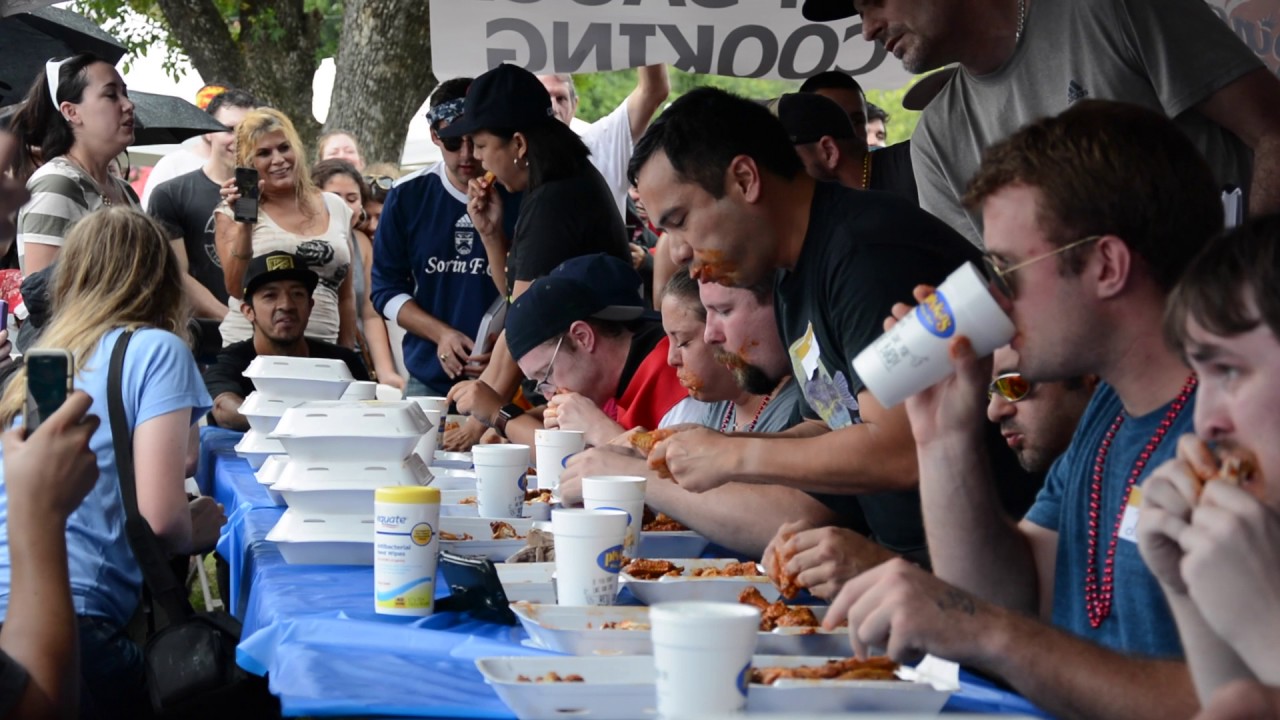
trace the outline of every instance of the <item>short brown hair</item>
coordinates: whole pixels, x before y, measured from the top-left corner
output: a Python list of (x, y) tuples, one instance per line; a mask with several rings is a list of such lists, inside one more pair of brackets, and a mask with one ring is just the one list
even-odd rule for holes
[[(1222, 228), (1223, 216), (1219, 187), (1199, 151), (1171, 120), (1153, 111), (1126, 103), (1093, 100), (1080, 102), (1058, 116), (1036, 121), (986, 151), (980, 168), (972, 180), (964, 200), (967, 208), (978, 209), (986, 199), (1007, 186), (1021, 184), (1037, 188), (1044, 196), (1038, 222), (1058, 247), (1091, 235), (1117, 235), (1143, 259), (1160, 288), (1171, 290), (1194, 255)], [(1084, 255), (1069, 252), (1063, 262), (1069, 265)]]
[(1212, 240), (1193, 260), (1171, 294), (1166, 307), (1163, 330), (1171, 346), (1181, 352), (1187, 343), (1186, 324), (1191, 319), (1213, 334), (1227, 337), (1249, 332), (1264, 322), (1276, 337), (1280, 339), (1280, 214), (1251, 220), (1242, 226)]

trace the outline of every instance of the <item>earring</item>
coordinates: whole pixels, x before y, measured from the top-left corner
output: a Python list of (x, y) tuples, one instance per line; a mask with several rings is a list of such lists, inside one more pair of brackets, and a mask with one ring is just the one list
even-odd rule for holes
[(520, 159), (519, 157), (515, 157), (514, 159), (513, 157), (513, 164), (516, 168), (520, 166)]

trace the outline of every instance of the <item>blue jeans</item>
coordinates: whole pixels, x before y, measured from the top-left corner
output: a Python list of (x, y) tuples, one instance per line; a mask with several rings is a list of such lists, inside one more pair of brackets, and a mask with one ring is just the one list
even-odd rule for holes
[(80, 616), (79, 621), (79, 632), (82, 686), (81, 695), (81, 718), (99, 720), (147, 718), (152, 716), (146, 685), (144, 658), (141, 648), (129, 638), (124, 629), (103, 618)]
[(449, 388), (439, 389), (430, 387), (411, 375), (406, 380), (406, 386), (404, 391), (405, 397), (443, 397), (447, 395)]

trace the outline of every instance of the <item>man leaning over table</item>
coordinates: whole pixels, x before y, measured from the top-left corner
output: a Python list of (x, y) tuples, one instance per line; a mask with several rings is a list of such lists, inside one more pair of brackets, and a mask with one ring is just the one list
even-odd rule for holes
[(455, 386), (448, 396), (461, 413), (472, 416), (514, 442), (534, 446), (534, 431), (542, 427), (584, 431), (587, 446), (602, 445), (631, 427), (664, 427), (697, 418), (702, 405), (691, 399), (667, 361), (669, 342), (660, 323), (653, 319), (640, 293), (641, 279), (629, 263), (610, 255), (598, 253), (567, 259), (546, 276), (536, 280), (512, 304), (506, 319), (507, 346), (525, 377), (538, 380), (537, 392), (550, 400), (546, 406), (527, 413), (515, 404), (503, 405), (503, 399), (483, 381)]
[[(843, 518), (863, 515), (876, 543), (924, 563), (927, 556), (917, 485), (915, 451), (904, 409), (881, 407), (852, 371), (852, 358), (880, 335), (883, 315), (921, 282), (939, 282), (965, 261), (981, 262), (980, 253), (950, 228), (905, 200), (886, 193), (858, 191), (812, 180), (804, 171), (784, 127), (764, 106), (717, 89), (699, 88), (673, 102), (638, 143), (630, 173), (656, 226), (668, 233), (673, 260), (706, 281), (745, 288), (775, 276), (775, 316), (796, 379), (804, 395), (805, 422), (779, 434), (736, 437), (700, 428), (676, 434), (654, 449), (654, 457), (664, 458), (676, 481), (685, 489), (701, 493), (731, 481), (782, 484), (816, 494)], [(1035, 492), (1028, 482), (1021, 480), (1010, 484), (1012, 505), (1026, 508)], [(993, 427), (990, 441), (1002, 442)]]
[[(935, 575), (894, 560), (848, 581), (832, 605), (829, 618), (848, 618), (852, 644), (859, 653), (874, 645), (903, 660), (928, 652), (993, 673), (1054, 716), (1116, 719), (1187, 717), (1198, 707), (1174, 621), (1156, 580), (1139, 556), (1128, 492), (1174, 452), (1177, 437), (1191, 429), (1197, 379), (1162, 339), (1164, 299), (1194, 255), (1222, 227), (1222, 205), (1211, 171), (1185, 135), (1164, 116), (1135, 105), (1087, 100), (1059, 116), (1032, 124), (990, 150), (966, 197), (983, 215), (996, 296), (1018, 330), (1012, 341), (1023, 376), (1033, 383), (1096, 374), (1101, 381), (1068, 449), (1054, 465), (1035, 504), (1022, 520), (1000, 511), (993, 488), (996, 478), (977, 429), (983, 415), (990, 372), (963, 336), (950, 340), (955, 375), (906, 401), (921, 470), (921, 492)], [(911, 309), (899, 304), (892, 314), (899, 319)]]
[(238, 430), (249, 430), (248, 421), (239, 411), (245, 399), (254, 389), (253, 382), (242, 374), (257, 356), (266, 355), (336, 359), (344, 361), (357, 381), (368, 381), (370, 377), (360, 357), (351, 349), (303, 336), (314, 302), (312, 297), (319, 277), (292, 253), (277, 251), (254, 257), (249, 263), (244, 280), (244, 298), (241, 309), (253, 329), (253, 338), (225, 346), (204, 373), (206, 387), (215, 404), (211, 413), (218, 426)]

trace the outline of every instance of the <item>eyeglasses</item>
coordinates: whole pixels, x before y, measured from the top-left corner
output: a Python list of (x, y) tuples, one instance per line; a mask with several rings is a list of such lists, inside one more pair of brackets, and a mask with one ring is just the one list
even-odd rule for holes
[(543, 378), (537, 385), (535, 389), (540, 394), (548, 398), (555, 394), (556, 387), (551, 381), (554, 365), (565, 336), (561, 335), (554, 350)]
[(989, 401), (998, 393), (1006, 402), (1015, 403), (1027, 398), (1034, 387), (1019, 372), (1009, 372), (998, 376), (989, 385), (987, 396)]
[(1013, 273), (1043, 260), (1060, 254), (1072, 249), (1101, 239), (1102, 235), (1093, 235), (1081, 239), (1058, 248), (1052, 251), (1032, 258), (1007, 268), (1001, 268), (996, 265), (994, 259), (990, 254), (984, 253), (983, 258), (989, 280), (994, 283), (997, 289), (1011, 300), (1015, 297), (1016, 291), (1010, 277)]
[(389, 176), (383, 175), (377, 176), (365, 175), (363, 178), (364, 182), (372, 188), (376, 188), (384, 191), (388, 191), (393, 187), (394, 179)]

